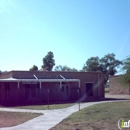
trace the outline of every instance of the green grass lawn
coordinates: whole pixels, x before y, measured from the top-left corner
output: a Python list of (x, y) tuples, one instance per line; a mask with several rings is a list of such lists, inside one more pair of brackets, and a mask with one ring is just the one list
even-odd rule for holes
[(10, 112), (0, 111), (0, 128), (5, 127), (9, 127), (13, 126), (18, 125), (27, 121), (34, 118), (39, 116), (43, 114), (30, 113), (16, 112)]
[(94, 105), (87, 108), (83, 109), (80, 111), (73, 114), (67, 118), (65, 119), (60, 123), (50, 130), (53, 130), (88, 130), (118, 130), (118, 126), (117, 126), (119, 118), (123, 118), (127, 121), (130, 120), (130, 101), (125, 101), (127, 102), (118, 102), (106, 103)]
[[(25, 109), (39, 110), (47, 110), (48, 109), (48, 105), (34, 105), (32, 106), (25, 106), (11, 107), (12, 108)], [(55, 109), (60, 109), (65, 108), (76, 104), (72, 103), (69, 103), (71, 104), (57, 104), (49, 105), (49, 108), (50, 110)]]

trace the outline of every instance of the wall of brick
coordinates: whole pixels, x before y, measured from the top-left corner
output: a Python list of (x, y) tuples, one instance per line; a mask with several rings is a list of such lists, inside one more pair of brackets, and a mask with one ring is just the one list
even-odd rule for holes
[[(2, 76), (0, 78), (9, 78), (10, 76), (14, 78), (23, 79), (27, 78), (31, 79), (36, 77), (32, 76), (35, 74), (37, 77), (46, 78), (44, 77), (48, 78), (57, 77), (62, 79), (62, 78), (57, 76), (61, 75), (68, 79), (79, 79), (80, 81), (80, 90), (79, 87), (79, 83), (77, 81), (75, 82), (70, 82), (68, 83), (69, 89), (68, 95), (65, 95), (64, 91), (63, 93), (57, 82), (53, 82), (49, 83), (45, 82), (42, 82), (41, 89), (39, 84), (38, 82), (36, 87), (35, 85), (36, 90), (35, 88), (36, 93), (34, 97), (28, 95), (32, 93), (32, 90), (29, 90), (27, 85), (24, 83), (20, 82), (19, 85), (19, 89), (18, 87), (18, 83), (16, 82), (10, 82), (10, 88), (9, 95), (8, 99), (5, 99), (4, 97), (4, 101), (10, 101), (16, 103), (22, 103), (37, 102), (47, 103), (48, 99), (48, 87), (49, 89), (49, 95), (50, 101), (55, 101), (53, 102), (60, 101), (66, 101), (64, 100), (71, 101), (76, 101), (80, 98), (81, 99), (81, 101), (86, 101), (92, 99), (92, 100), (96, 100), (102, 98), (104, 98), (104, 77), (102, 73), (98, 72), (41, 72), (19, 71), (12, 71), (12, 74), (10, 71), (8, 76), (8, 74), (5, 74)], [(86, 93), (86, 83), (93, 83), (93, 96), (88, 96)], [(0, 96), (3, 100), (3, 95), (6, 95), (6, 91), (4, 89), (3, 94), (1, 93), (3, 88), (1, 86), (5, 87), (6, 85), (6, 83), (2, 82), (0, 82)], [(77, 90), (79, 89), (80, 95), (80, 97), (79, 96), (78, 92)], [(32, 84), (31, 88), (35, 87)]]
[[(75, 78), (76, 79), (80, 79), (80, 83), (81, 97), (83, 100), (87, 100), (93, 98), (104, 98), (104, 77), (101, 73), (89, 72), (85, 72), (77, 73), (73, 72), (69, 75)], [(86, 83), (93, 83), (93, 97), (87, 97), (86, 94)], [(61, 74), (64, 75), (64, 74), (65, 73)]]

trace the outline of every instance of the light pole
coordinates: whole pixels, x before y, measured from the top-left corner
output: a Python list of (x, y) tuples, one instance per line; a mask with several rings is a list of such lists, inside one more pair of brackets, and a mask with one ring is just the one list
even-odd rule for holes
[(49, 108), (49, 88), (48, 90), (48, 110)]
[(80, 110), (80, 94), (79, 89), (77, 89), (78, 95), (78, 100), (79, 112)]

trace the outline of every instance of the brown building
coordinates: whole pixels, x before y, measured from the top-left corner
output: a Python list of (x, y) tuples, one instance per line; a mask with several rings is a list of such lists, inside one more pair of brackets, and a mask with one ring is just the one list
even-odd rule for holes
[(109, 93), (115, 95), (121, 94), (125, 94), (130, 95), (130, 87), (123, 87), (123, 84), (120, 83), (120, 79), (122, 75), (117, 75), (115, 76), (110, 76), (109, 79), (109, 85), (110, 89), (109, 87)]
[(81, 101), (93, 100), (97, 99), (104, 98), (104, 76), (99, 72), (53, 72), (33, 71), (10, 71), (12, 72), (3, 73), (0, 77), (0, 103), (3, 104), (28, 104), (33, 103), (31, 104), (40, 103), (45, 103), (45, 105), (48, 101), (51, 102), (55, 103), (62, 102), (75, 102), (80, 98)]

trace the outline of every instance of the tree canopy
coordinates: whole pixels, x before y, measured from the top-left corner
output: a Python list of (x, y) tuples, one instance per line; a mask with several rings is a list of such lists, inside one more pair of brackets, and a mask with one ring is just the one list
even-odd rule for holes
[(30, 71), (38, 71), (38, 67), (35, 65), (34, 64), (32, 68), (30, 68)]
[(66, 71), (77, 72), (78, 70), (74, 68), (71, 68), (65, 65), (66, 66), (63, 66), (59, 65), (55, 67), (55, 71)]
[(123, 62), (123, 64), (122, 71), (125, 73), (121, 76), (120, 81), (124, 86), (129, 87), (130, 87), (130, 57), (126, 58)]
[(130, 57), (127, 58), (123, 61), (123, 65), (122, 70), (126, 73), (128, 73), (130, 70)]
[(113, 53), (109, 54), (108, 54), (103, 57), (100, 59), (98, 56), (89, 58), (86, 62), (86, 63), (83, 68), (83, 71), (100, 71), (104, 74), (106, 81), (107, 82), (109, 75), (114, 75), (116, 72), (117, 74), (117, 72), (116, 68), (120, 66), (122, 63), (122, 62), (116, 59), (115, 58), (115, 54)]
[(99, 57), (93, 57), (89, 58), (86, 62), (86, 63), (83, 68), (84, 71), (99, 71), (100, 69), (100, 61)]
[(55, 64), (55, 62), (53, 52), (49, 51), (51, 52), (47, 52), (49, 53), (43, 58), (43, 63), (42, 68), (46, 68), (48, 71), (52, 71), (53, 67)]

